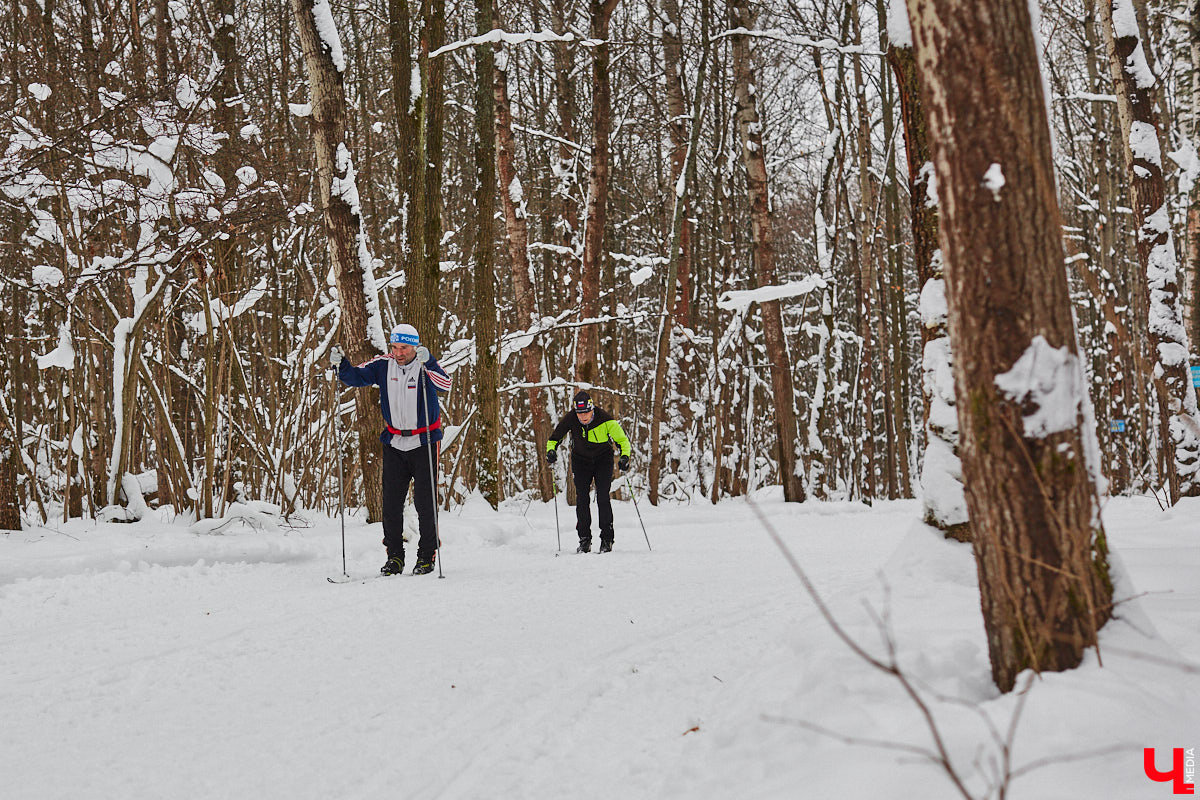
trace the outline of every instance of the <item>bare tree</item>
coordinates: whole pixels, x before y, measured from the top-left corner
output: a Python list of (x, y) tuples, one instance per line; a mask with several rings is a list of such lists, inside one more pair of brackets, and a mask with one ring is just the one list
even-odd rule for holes
[[(498, 55), (495, 72), (496, 156), (511, 271), (514, 304), (519, 327), (527, 331), (534, 327), (535, 299), (528, 250), (528, 224), (522, 187), (515, 166), (516, 154), (511, 107), (508, 95), (508, 55), (502, 49)], [(548, 501), (552, 495), (549, 467), (543, 458), (551, 425), (541, 385), (543, 353), (540, 334), (522, 348), (520, 354), (534, 437), (539, 490), (542, 497)]]
[[(583, 255), (580, 279), (581, 302), (580, 313), (585, 320), (599, 316), (599, 296), (608, 206), (610, 162), (609, 145), (611, 130), (611, 89), (609, 73), (610, 55), (609, 37), (611, 17), (619, 0), (590, 0), (590, 36), (597, 42), (593, 47), (592, 84), (592, 128), (593, 138)], [(598, 379), (599, 327), (589, 323), (579, 330), (575, 362), (575, 380), (590, 384)]]
[[(475, 105), (476, 233), (474, 246), (473, 287), (478, 412), (475, 427), (477, 483), (482, 496), (495, 508), (503, 497), (503, 486), (500, 480), (499, 442), (500, 438), (499, 351), (495, 280), (495, 212), (497, 183), (496, 170), (496, 140), (494, 107), (495, 55), (491, 43), (475, 46), (476, 66)], [(482, 36), (493, 28), (493, 0), (476, 0), (475, 18), (477, 33)]]
[(945, 258), (950, 331), (956, 354), (954, 367), (965, 486), (994, 682), (1007, 692), (1022, 669), (1061, 670), (1077, 666), (1110, 613), (1112, 592), (1096, 484), (1099, 468), (1093, 420), (1069, 304), (1048, 121), (1029, 4), (1024, 0), (909, 0), (908, 6), (941, 203), (940, 238)]
[[(370, 256), (367, 252), (351, 155), (346, 143), (346, 102), (343, 81), (344, 62), (327, 0), (290, 0), (310, 84), (313, 136), (326, 242), (337, 285), (341, 314), (342, 341), (350, 357), (361, 362), (386, 349), (376, 296)], [(376, 443), (378, 431), (378, 406), (369, 388), (355, 390), (357, 416), (354, 424), (359, 436), (359, 459), (370, 522), (382, 519), (380, 471), (382, 458)], [(317, 15), (322, 15), (322, 24), (318, 26)]]
[[(776, 284), (776, 279), (769, 186), (762, 132), (763, 125), (757, 109), (754, 78), (747, 35), (732, 36), (733, 67), (738, 107), (736, 117), (741, 139), (751, 213), (752, 247), (756, 278), (760, 287)], [(803, 502), (805, 494), (796, 456), (797, 427), (791, 366), (784, 337), (780, 301), (772, 300), (759, 303), (764, 329), (774, 396), (773, 423), (779, 450), (780, 477), (786, 502)], [(747, 0), (729, 0), (730, 27), (750, 29), (754, 23)]]

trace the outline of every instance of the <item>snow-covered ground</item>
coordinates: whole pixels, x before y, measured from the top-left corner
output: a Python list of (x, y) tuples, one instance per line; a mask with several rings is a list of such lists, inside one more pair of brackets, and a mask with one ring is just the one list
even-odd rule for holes
[[(496, 513), (478, 502), (442, 515), (443, 573), (328, 584), (341, 570), (341, 540), (336, 518), (268, 532), (238, 526), (204, 536), (156, 516), (133, 525), (74, 523), (0, 536), (0, 795), (6, 798), (620, 798), (951, 798), (961, 796), (942, 771), (899, 747), (931, 748), (930, 729), (895, 679), (871, 669), (834, 636), (744, 499), (713, 505), (640, 507), (654, 550), (648, 551), (632, 504), (617, 503), (617, 549), (610, 555), (575, 555), (570, 509), (560, 504), (564, 552), (557, 554), (553, 505), (512, 503)], [(1034, 680), (1012, 746), (1012, 764), (1048, 763), (1011, 784), (1010, 800), (1168, 797), (1172, 787), (1144, 777), (1142, 747), (1158, 747), (1159, 769), (1168, 769), (1169, 749), (1200, 744), (1200, 500), (1163, 512), (1152, 499), (1115, 499), (1106, 508), (1106, 524), (1121, 574), (1119, 618), (1102, 632), (1101, 667), (1094, 653), (1080, 669)], [(971, 550), (918, 524), (918, 503), (786, 505), (769, 490), (757, 502), (849, 632), (873, 653), (884, 653), (876, 619), (887, 619), (905, 672), (920, 683), (950, 755), (974, 796), (984, 797), (991, 767), (1003, 755), (986, 722), (1004, 739), (1018, 697), (998, 695), (991, 682)], [(373, 577), (383, 559), (379, 529), (352, 519), (347, 524), (349, 572)]]

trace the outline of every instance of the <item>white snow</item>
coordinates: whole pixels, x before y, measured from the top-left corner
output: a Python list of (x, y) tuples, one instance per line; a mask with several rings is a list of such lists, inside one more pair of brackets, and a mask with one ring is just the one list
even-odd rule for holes
[(1155, 127), (1149, 123), (1140, 121), (1133, 121), (1130, 126), (1129, 145), (1134, 158), (1147, 161), (1152, 164), (1160, 167), (1162, 166), (1160, 145)]
[(322, 41), (328, 50), (332, 61), (338, 72), (344, 72), (346, 64), (340, 38), (330, 5), (328, 0), (313, 0), (313, 15), (318, 33)]
[(945, 281), (940, 278), (929, 278), (921, 291), (919, 302), (919, 311), (923, 325), (928, 328), (946, 324), (948, 319), (948, 305), (945, 293)]
[(65, 278), (63, 272), (58, 268), (48, 265), (36, 265), (31, 272), (31, 277), (34, 284), (40, 287), (52, 287), (61, 285)]
[(429, 57), (434, 58), (458, 49), (477, 46), (483, 44), (496, 44), (500, 43), (512, 45), (523, 44), (529, 42), (539, 43), (562, 42), (570, 42), (575, 41), (574, 35), (569, 32), (562, 34), (558, 34), (552, 31), (537, 31), (531, 32), (509, 33), (499, 29), (493, 29), (487, 33), (448, 44), (431, 52)]
[(633, 286), (637, 287), (652, 277), (655, 273), (654, 267), (650, 266), (645, 266), (629, 274), (629, 279)]
[[(962, 797), (939, 770), (909, 752), (848, 744), (813, 729), (919, 749), (931, 746), (922, 717), (894, 679), (870, 668), (837, 640), (742, 499), (716, 505), (639, 507), (654, 549), (648, 552), (632, 504), (616, 502), (617, 541), (612, 555), (574, 555), (570, 523), (562, 518), (564, 552), (557, 555), (554, 507), (516, 500), (494, 513), (479, 500), (441, 516), (443, 579), (407, 575), (331, 586), (324, 578), (342, 571), (338, 519), (312, 515), (273, 531), (234, 523), (200, 536), (156, 509), (132, 525), (73, 521), (0, 536), (0, 704), (0, 759), (6, 798), (22, 800), (88, 797), (489, 798), (796, 798), (947, 800)], [(1103, 668), (1092, 653), (1079, 668), (1034, 679), (1013, 742), (1013, 766), (1049, 761), (1010, 786), (1011, 798), (1113, 798), (1170, 796), (1142, 772), (1142, 747), (1194, 747), (1200, 715), (1200, 549), (1194, 526), (1200, 502), (1191, 498), (1165, 514), (1148, 498), (1119, 498), (1105, 509), (1107, 530), (1118, 566), (1118, 619), (1101, 630)], [(998, 694), (991, 683), (972, 552), (916, 522), (918, 502), (784, 505), (777, 487), (758, 493), (761, 508), (849, 634), (876, 656), (885, 653), (873, 613), (887, 619), (901, 667), (918, 683), (968, 789), (983, 798), (996, 747), (987, 726), (1006, 734), (1019, 697)], [(379, 528), (347, 518), (347, 566), (354, 577), (374, 576), (383, 558)]]
[(69, 324), (63, 323), (59, 325), (57, 346), (50, 352), (37, 358), (38, 369), (42, 370), (52, 367), (60, 367), (64, 369), (73, 369), (75, 353)]
[(1026, 350), (1007, 372), (996, 375), (994, 382), (998, 389), (1012, 401), (1029, 407), (1029, 411), (1023, 416), (1024, 436), (1032, 438), (1041, 438), (1076, 427), (1079, 423), (1083, 395), (1086, 391), (1086, 384), (1078, 357), (1065, 346), (1055, 348), (1040, 334), (1034, 337)]
[(51, 88), (44, 84), (35, 82), (28, 85), (28, 92), (40, 103), (44, 102), (51, 96), (52, 92)]
[(196, 81), (187, 75), (181, 75), (176, 86), (176, 100), (179, 106), (184, 109), (189, 109), (195, 106), (200, 100), (200, 88)]
[(247, 165), (237, 169), (235, 174), (239, 182), (244, 186), (249, 187), (258, 181), (258, 174), (254, 167)]
[(983, 187), (991, 193), (995, 202), (1000, 202), (1000, 191), (1006, 183), (1006, 180), (1001, 167), (1000, 163), (992, 163), (983, 176), (982, 181)]
[(807, 294), (815, 289), (824, 288), (827, 282), (819, 275), (810, 275), (800, 280), (748, 290), (731, 291), (724, 293), (717, 303), (718, 307), (727, 310), (744, 310), (754, 303), (759, 303)]
[(1112, 18), (1114, 34), (1117, 39), (1134, 37), (1138, 40), (1134, 50), (1124, 65), (1126, 72), (1130, 74), (1139, 90), (1151, 88), (1155, 82), (1154, 75), (1147, 61), (1132, 0), (1112, 0)]
[(887, 31), (889, 43), (898, 48), (913, 48), (913, 37), (907, 10), (906, 0), (887, 0)]

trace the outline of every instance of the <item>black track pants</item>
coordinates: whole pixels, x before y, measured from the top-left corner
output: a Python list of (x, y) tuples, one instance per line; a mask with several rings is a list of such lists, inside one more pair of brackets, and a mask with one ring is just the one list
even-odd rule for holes
[(576, 495), (577, 531), (581, 542), (591, 541), (591, 517), (589, 491), (593, 481), (595, 485), (600, 536), (602, 540), (612, 541), (614, 535), (613, 528), (613, 514), (610, 496), (610, 491), (613, 475), (613, 463), (611, 454), (596, 460), (583, 459), (573, 455), (571, 462)]
[(436, 549), (435, 507), (432, 478), (436, 477), (437, 461), (433, 460), (431, 469), (429, 444), (410, 451), (402, 451), (384, 444), (382, 470), (382, 502), (384, 542), (389, 554), (404, 554), (403, 513), (410, 483), (414, 483), (414, 502), (418, 516), (420, 537), (417, 556), (419, 560), (432, 558)]

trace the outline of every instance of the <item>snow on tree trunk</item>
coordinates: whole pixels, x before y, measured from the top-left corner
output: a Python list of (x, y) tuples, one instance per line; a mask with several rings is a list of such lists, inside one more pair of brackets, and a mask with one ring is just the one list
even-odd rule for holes
[[(925, 403), (926, 447), (920, 479), (924, 522), (961, 541), (970, 541), (967, 510), (963, 489), (952, 369), (953, 357), (948, 331), (941, 254), (937, 249), (938, 223), (936, 191), (933, 186), (934, 170), (930, 159), (926, 119), (920, 101), (916, 67), (907, 20), (893, 10), (889, 15), (889, 35), (892, 41), (887, 53), (899, 90), (906, 151), (913, 238), (913, 253), (921, 289), (920, 309), (922, 322), (923, 368), (922, 386)], [(902, 5), (901, 0), (891, 0), (893, 7)]]
[[(379, 310), (371, 257), (368, 253), (352, 159), (346, 144), (346, 102), (343, 81), (344, 60), (328, 0), (291, 0), (310, 85), (314, 144), (326, 242), (337, 287), (341, 316), (342, 342), (352, 360), (362, 361), (387, 348)], [(356, 389), (356, 427), (360, 441), (359, 454), (369, 522), (382, 519), (380, 468), (378, 405), (370, 388)], [(424, 337), (433, 331), (420, 331)]]
[(993, 677), (1000, 690), (1009, 691), (1022, 669), (1063, 670), (1078, 665), (1110, 613), (1112, 592), (1099, 501), (1099, 457), (1083, 365), (1078, 354), (1067, 283), (1048, 122), (1028, 0), (909, 0), (908, 6), (936, 170), (950, 333), (955, 349), (954, 368), (963, 473)]
[[(732, 53), (737, 102), (736, 120), (741, 139), (751, 217), (752, 252), (758, 287), (776, 284), (769, 187), (762, 133), (763, 124), (759, 116), (747, 35), (732, 36)], [(772, 420), (780, 456), (780, 477), (786, 502), (804, 502), (805, 494), (796, 452), (797, 429), (792, 372), (785, 339), (779, 300), (768, 300), (759, 303), (770, 367), (773, 396)], [(729, 4), (731, 28), (752, 28), (754, 23), (746, 0), (731, 0)]]
[(1149, 294), (1148, 328), (1155, 361), (1153, 378), (1159, 405), (1162, 446), (1171, 448), (1168, 457), (1168, 490), (1172, 505), (1182, 496), (1200, 496), (1200, 413), (1197, 409), (1196, 394), (1190, 380), (1188, 342), (1183, 317), (1178, 266), (1166, 201), (1155, 89), (1156, 79), (1148, 64), (1132, 0), (1102, 0), (1098, 8), (1117, 97), (1127, 171), (1132, 191), (1134, 220), (1138, 231), (1137, 250)]

